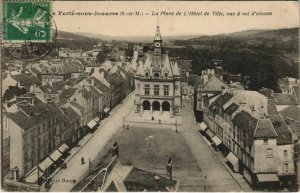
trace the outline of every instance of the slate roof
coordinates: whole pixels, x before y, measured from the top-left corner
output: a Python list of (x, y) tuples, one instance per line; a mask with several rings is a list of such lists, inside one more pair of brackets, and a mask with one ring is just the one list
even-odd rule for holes
[(84, 113), (85, 109), (84, 107), (77, 103), (73, 101), (72, 101), (69, 103), (81, 111), (81, 113)]
[(68, 99), (74, 94), (77, 89), (78, 88), (67, 88), (69, 89), (64, 89), (59, 95), (59, 104), (61, 105), (67, 103)]
[(276, 105), (297, 105), (298, 103), (295, 96), (290, 94), (279, 93), (275, 93), (273, 94), (275, 101)]
[(286, 108), (281, 111), (280, 110), (280, 114), (284, 117), (288, 117), (300, 122), (300, 107), (298, 106), (292, 105)]
[(275, 115), (270, 118), (274, 128), (276, 131), (278, 135), (277, 142), (279, 144), (289, 144), (293, 143), (292, 140), (292, 135), (289, 130), (286, 124), (280, 115)]
[(25, 130), (29, 129), (34, 126), (56, 115), (56, 110), (50, 105), (46, 103), (44, 103), (40, 100), (38, 98), (34, 97), (34, 105), (31, 105), (27, 103), (19, 104), (18, 106), (21, 110), (18, 111), (14, 113), (8, 113), (8, 117), (13, 121), (21, 128)]
[(255, 130), (257, 125), (258, 120), (250, 115), (248, 112), (242, 110), (241, 112), (237, 113), (234, 117), (232, 121), (237, 127), (244, 130), (244, 131), (249, 133), (249, 135), (253, 137), (254, 135)]
[(61, 108), (65, 114), (65, 118), (66, 117), (68, 122), (71, 123), (81, 118), (81, 116), (74, 111), (71, 107), (67, 107), (69, 108)]
[(218, 97), (214, 102), (216, 104), (221, 107), (223, 107), (223, 105), (225, 105), (233, 96), (233, 94), (227, 92), (223, 94)]
[(230, 104), (225, 110), (225, 113), (229, 115), (232, 115), (239, 107), (239, 105), (235, 103)]
[(93, 78), (94, 82), (94, 87), (95, 87), (101, 91), (102, 92), (106, 92), (110, 90), (108, 87), (96, 78), (93, 76), (90, 77), (86, 79), (86, 80), (90, 82)]
[(16, 80), (16, 81), (20, 83), (21, 86), (30, 86), (33, 81), (34, 80), (30, 79), (32, 78), (24, 74), (14, 74), (16, 75), (11, 75), (12, 78)]
[(272, 138), (276, 138), (277, 136), (277, 134), (270, 120), (271, 119), (260, 119), (257, 124), (256, 131), (255, 129), (254, 136), (252, 137), (257, 138), (261, 138), (265, 137)]

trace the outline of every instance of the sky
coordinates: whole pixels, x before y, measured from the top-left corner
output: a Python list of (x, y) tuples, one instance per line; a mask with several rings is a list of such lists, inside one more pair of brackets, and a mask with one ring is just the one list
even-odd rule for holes
[[(211, 35), (241, 31), (252, 29), (271, 29), (299, 27), (299, 5), (297, 2), (285, 1), (267, 1), (263, 2), (259, 1), (250, 2), (244, 1), (237, 2), (211, 1), (201, 2), (190, 1), (186, 2), (172, 1), (139, 1), (135, 2), (131, 1), (121, 1), (117, 2), (111, 1), (53, 1), (52, 7), (53, 17), (58, 30), (73, 32), (90, 33), (113, 36), (153, 36), (156, 28), (158, 15), (152, 15), (153, 12), (159, 12), (163, 11), (176, 13), (181, 11), (182, 15), (186, 11), (209, 12), (210, 16), (179, 16), (159, 15), (159, 21), (161, 32), (164, 36), (197, 35)], [(130, 12), (141, 11), (144, 15), (142, 16), (99, 16), (91, 15), (87, 16), (81, 15), (58, 15), (59, 13), (65, 13), (73, 10), (76, 12), (116, 12), (120, 13), (121, 11)], [(271, 12), (273, 15), (263, 16), (251, 16), (252, 12)], [(224, 13), (224, 16), (213, 16), (212, 11), (219, 11)], [(249, 12), (250, 15), (237, 16), (238, 12), (247, 14)], [(235, 16), (227, 16), (227, 13), (235, 13)]]

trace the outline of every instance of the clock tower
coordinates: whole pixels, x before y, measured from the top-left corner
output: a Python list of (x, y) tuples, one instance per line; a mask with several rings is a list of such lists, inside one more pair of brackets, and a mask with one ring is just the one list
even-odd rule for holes
[(157, 27), (154, 39), (154, 56), (153, 61), (155, 69), (160, 70), (161, 66), (161, 62), (162, 48), (162, 40), (160, 32), (160, 28), (158, 24)]

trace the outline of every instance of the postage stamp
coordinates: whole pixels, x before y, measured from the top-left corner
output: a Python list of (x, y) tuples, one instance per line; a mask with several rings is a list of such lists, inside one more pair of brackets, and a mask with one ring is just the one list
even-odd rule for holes
[(51, 27), (51, 5), (50, 0), (40, 1), (23, 1), (5, 0), (1, 3), (3, 4), (2, 8), (3, 30), (3, 40), (12, 42), (17, 41), (23, 41), (44, 42), (52, 40)]

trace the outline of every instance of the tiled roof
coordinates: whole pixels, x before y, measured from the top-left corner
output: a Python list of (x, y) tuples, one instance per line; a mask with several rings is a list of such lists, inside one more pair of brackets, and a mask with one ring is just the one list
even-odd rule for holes
[(31, 105), (27, 103), (20, 104), (18, 105), (21, 110), (14, 113), (9, 113), (8, 116), (11, 120), (15, 122), (19, 127), (25, 130), (29, 129), (34, 126), (56, 115), (56, 112), (54, 108), (50, 105), (39, 100), (38, 98), (34, 97), (34, 105)]
[(276, 105), (296, 105), (298, 104), (295, 96), (290, 94), (279, 93), (275, 93), (273, 94), (275, 101)]
[(276, 106), (273, 99), (267, 99), (267, 111), (269, 115), (276, 114), (278, 114), (278, 112), (276, 108)]
[(232, 115), (239, 107), (239, 105), (235, 103), (232, 103), (232, 104), (228, 106), (225, 110), (225, 113), (229, 115)]
[(223, 82), (221, 80), (214, 76), (213, 76), (205, 83), (204, 84), (202, 90), (202, 91), (207, 92), (222, 92), (223, 90), (224, 89), (229, 87)]
[(243, 131), (248, 132), (251, 137), (253, 137), (255, 129), (256, 129), (257, 124), (258, 120), (250, 115), (249, 113), (245, 111), (242, 111), (240, 112), (234, 116), (233, 120), (232, 120), (234, 124), (235, 125), (239, 128), (245, 130)]
[(280, 115), (275, 115), (271, 117), (271, 121), (273, 125), (273, 126), (276, 131), (278, 135), (277, 142), (279, 144), (288, 144), (293, 143), (292, 140), (292, 135), (289, 130), (286, 124)]
[(293, 88), (295, 92), (296, 98), (299, 105), (300, 102), (300, 86), (294, 86)]
[(269, 137), (267, 138), (277, 137), (277, 134), (270, 120), (271, 119), (262, 119), (260, 120), (259, 120), (257, 124), (257, 128), (256, 129), (253, 137), (258, 138)]
[(224, 105), (234, 96), (230, 93), (227, 92), (223, 94), (218, 97), (214, 102), (216, 104), (221, 107), (223, 107), (223, 105)]
[(280, 114), (284, 117), (288, 117), (300, 122), (300, 106), (292, 105), (286, 108), (281, 111), (280, 110)]

